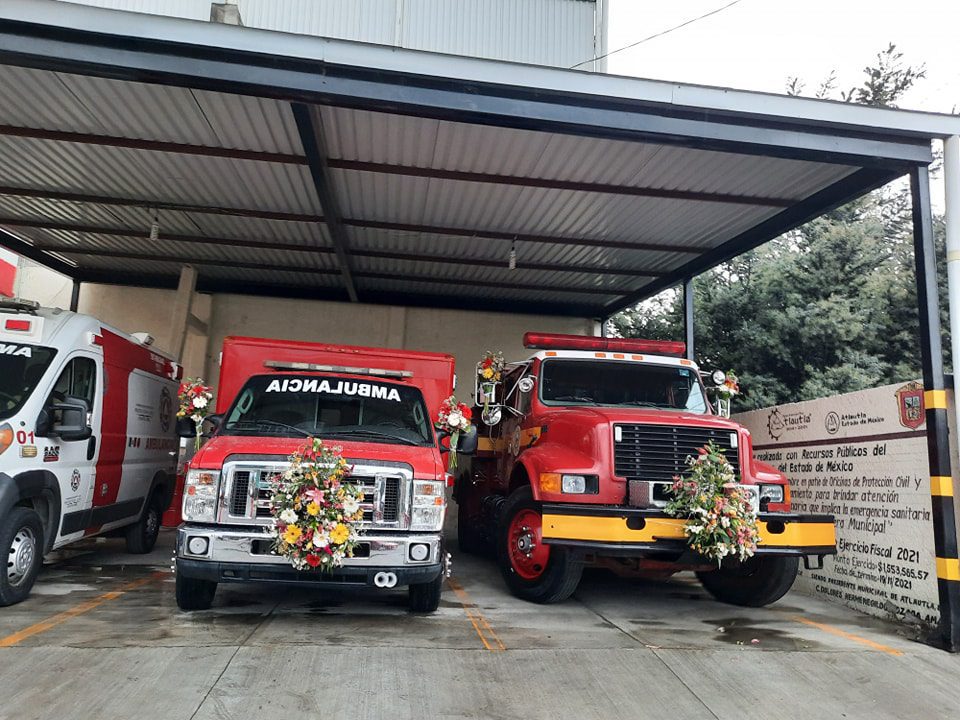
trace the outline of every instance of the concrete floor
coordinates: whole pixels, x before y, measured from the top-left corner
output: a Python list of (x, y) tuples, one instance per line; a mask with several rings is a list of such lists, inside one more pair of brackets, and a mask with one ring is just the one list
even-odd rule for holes
[(0, 719), (56, 718), (60, 720), (263, 718), (497, 718), (598, 720), (656, 718), (955, 718), (960, 710), (960, 658), (901, 638), (894, 627), (794, 592), (768, 609), (748, 610), (711, 601), (692, 578), (679, 577), (665, 583), (626, 581), (599, 573), (588, 575), (573, 600), (544, 608), (508, 596), (492, 561), (455, 555), (455, 572), (437, 614), (418, 618), (405, 613), (405, 594), (322, 592), (280, 588), (221, 586), (213, 610), (189, 614), (176, 610), (169, 564), (174, 533), (165, 530), (158, 549), (151, 556), (124, 556), (120, 541), (92, 542), (58, 554), (44, 569), (30, 599), (20, 605), (0, 609)]

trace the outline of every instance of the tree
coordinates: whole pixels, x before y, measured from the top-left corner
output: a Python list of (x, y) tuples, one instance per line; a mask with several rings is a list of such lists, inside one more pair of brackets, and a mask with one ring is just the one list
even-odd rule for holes
[[(910, 195), (902, 181), (858, 199), (697, 278), (694, 283), (697, 352), (702, 368), (736, 369), (745, 393), (736, 404), (743, 409), (808, 399), (916, 378), (920, 372)], [(925, 74), (924, 66), (909, 66), (892, 43), (865, 69), (862, 84), (840, 94), (843, 101), (891, 107)], [(682, 339), (682, 298), (674, 289), (612, 318), (609, 330), (616, 335), (657, 339)], [(832, 73), (816, 88), (816, 97), (830, 97), (836, 88), (836, 73)], [(804, 84), (795, 77), (788, 82), (788, 93), (801, 94)], [(945, 279), (941, 273), (941, 313), (946, 311)], [(942, 220), (937, 220), (942, 254)]]

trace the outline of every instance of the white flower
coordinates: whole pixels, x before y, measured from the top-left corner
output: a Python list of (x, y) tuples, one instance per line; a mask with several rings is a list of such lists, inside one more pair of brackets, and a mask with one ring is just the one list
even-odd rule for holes
[(314, 547), (318, 549), (321, 549), (325, 547), (329, 544), (329, 539), (327, 533), (318, 531), (314, 533), (312, 540)]
[(194, 407), (202, 409), (206, 407), (208, 403), (208, 399), (202, 396), (198, 396), (193, 399), (192, 403)]
[(360, 504), (356, 498), (347, 496), (343, 502), (343, 510), (344, 514), (348, 515), (352, 515), (356, 513), (360, 508)]
[(464, 419), (462, 414), (458, 411), (453, 411), (448, 414), (447, 421), (450, 426), (456, 428), (460, 427), (461, 423)]
[(462, 416), (461, 420), (460, 427), (465, 430), (469, 428), (470, 421), (464, 416)]
[(288, 508), (280, 513), (279, 519), (285, 524), (292, 524), (297, 522), (298, 518), (297, 513), (293, 510)]

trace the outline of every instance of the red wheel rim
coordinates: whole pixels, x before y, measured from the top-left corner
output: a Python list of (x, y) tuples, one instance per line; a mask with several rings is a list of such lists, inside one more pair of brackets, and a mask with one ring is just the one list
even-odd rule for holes
[(529, 509), (525, 509), (518, 512), (512, 519), (509, 526), (507, 539), (509, 556), (512, 568), (520, 577), (526, 580), (536, 580), (545, 572), (549, 559), (550, 548), (542, 540), (542, 519), (540, 513)]

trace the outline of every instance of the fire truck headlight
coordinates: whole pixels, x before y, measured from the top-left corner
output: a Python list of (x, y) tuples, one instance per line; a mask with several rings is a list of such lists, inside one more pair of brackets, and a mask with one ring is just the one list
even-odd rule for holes
[(566, 474), (561, 477), (562, 483), (562, 492), (570, 494), (582, 494), (586, 492), (586, 477), (582, 475), (566, 475)]
[(774, 485), (761, 485), (760, 490), (760, 503), (767, 503), (782, 504), (784, 501), (784, 487), (778, 484)]
[(216, 518), (216, 510), (220, 476), (220, 471), (204, 470), (189, 470), (185, 483), (182, 516), (184, 520), (198, 522), (214, 522)]

